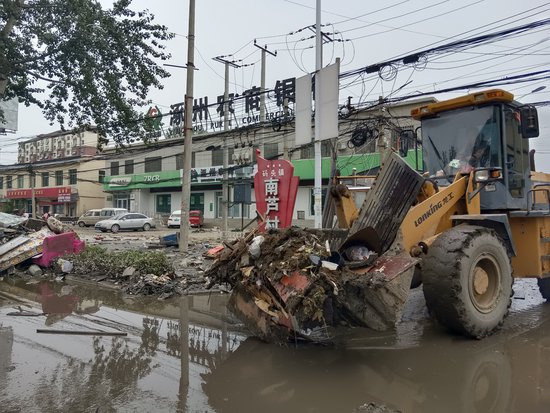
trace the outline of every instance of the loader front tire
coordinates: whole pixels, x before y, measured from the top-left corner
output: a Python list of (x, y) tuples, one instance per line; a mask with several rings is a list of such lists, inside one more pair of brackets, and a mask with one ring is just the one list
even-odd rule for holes
[(482, 227), (466, 225), (459, 225), (440, 235), (430, 247), (426, 256), (422, 261), (422, 275), (426, 304), (439, 323), (455, 332), (478, 339), (485, 337), (501, 327), (510, 307), (512, 291), (512, 271), (506, 248), (494, 230)]

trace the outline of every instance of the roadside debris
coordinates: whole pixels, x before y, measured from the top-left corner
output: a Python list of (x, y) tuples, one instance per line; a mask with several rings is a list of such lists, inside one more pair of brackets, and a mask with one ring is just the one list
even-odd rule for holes
[(83, 249), (84, 244), (70, 227), (54, 218), (50, 217), (47, 222), (29, 219), (9, 214), (0, 213), (0, 230), (2, 234), (0, 249), (0, 271), (6, 271), (10, 273), (11, 268), (32, 258), (34, 265), (29, 267), (29, 273), (34, 276), (39, 276), (42, 272), (41, 268), (49, 267), (54, 259), (69, 253), (77, 253)]
[(231, 311), (241, 319), (255, 336), (268, 341), (282, 343), (297, 338), (318, 342), (328, 341), (331, 337), (330, 328), (342, 325), (353, 326), (365, 326), (377, 330), (385, 330), (394, 326), (404, 305), (416, 260), (400, 254), (400, 248), (389, 248), (374, 264), (371, 259), (375, 254), (361, 250), (362, 261), (353, 261), (341, 254), (328, 248), (330, 233), (293, 227), (285, 230), (272, 230), (259, 237), (252, 231), (223, 252), (206, 273), (211, 285), (218, 283), (229, 283), (233, 289), (229, 304)]

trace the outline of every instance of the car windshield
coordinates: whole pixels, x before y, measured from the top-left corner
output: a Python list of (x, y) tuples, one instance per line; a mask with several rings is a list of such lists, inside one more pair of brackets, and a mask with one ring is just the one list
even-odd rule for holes
[(118, 220), (127, 214), (125, 213), (120, 213), (115, 215), (108, 219), (116, 220)]
[(495, 106), (478, 108), (466, 108), (440, 114), (436, 117), (423, 120), (422, 125), (423, 155), (426, 169), (431, 177), (447, 177), (454, 176), (458, 172), (468, 172), (474, 168), (481, 167), (496, 167), (501, 165), (499, 118), (499, 107)]
[(173, 213), (172, 216), (173, 218), (177, 218), (181, 217), (181, 214), (179, 213)]

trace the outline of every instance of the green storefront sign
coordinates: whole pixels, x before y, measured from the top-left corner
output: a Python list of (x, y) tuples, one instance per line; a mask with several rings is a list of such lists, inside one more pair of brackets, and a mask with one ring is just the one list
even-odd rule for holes
[(104, 191), (130, 190), (137, 189), (156, 188), (182, 186), (181, 171), (177, 170), (173, 171), (165, 171), (140, 174), (113, 176), (106, 176), (104, 183)]

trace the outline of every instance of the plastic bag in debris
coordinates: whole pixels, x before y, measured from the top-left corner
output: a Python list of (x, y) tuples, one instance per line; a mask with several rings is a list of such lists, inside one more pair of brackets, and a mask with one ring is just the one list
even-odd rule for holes
[(251, 257), (255, 259), (259, 257), (261, 252), (261, 251), (260, 247), (263, 242), (265, 238), (262, 235), (254, 237), (254, 238), (249, 246), (249, 252)]
[(57, 264), (62, 273), (68, 273), (72, 271), (73, 267), (73, 263), (69, 261), (63, 259), (59, 259), (57, 262)]
[(359, 245), (349, 246), (345, 251), (345, 254), (349, 260), (354, 261), (363, 261), (368, 259), (371, 255), (375, 253), (375, 252), (368, 249), (367, 247)]

